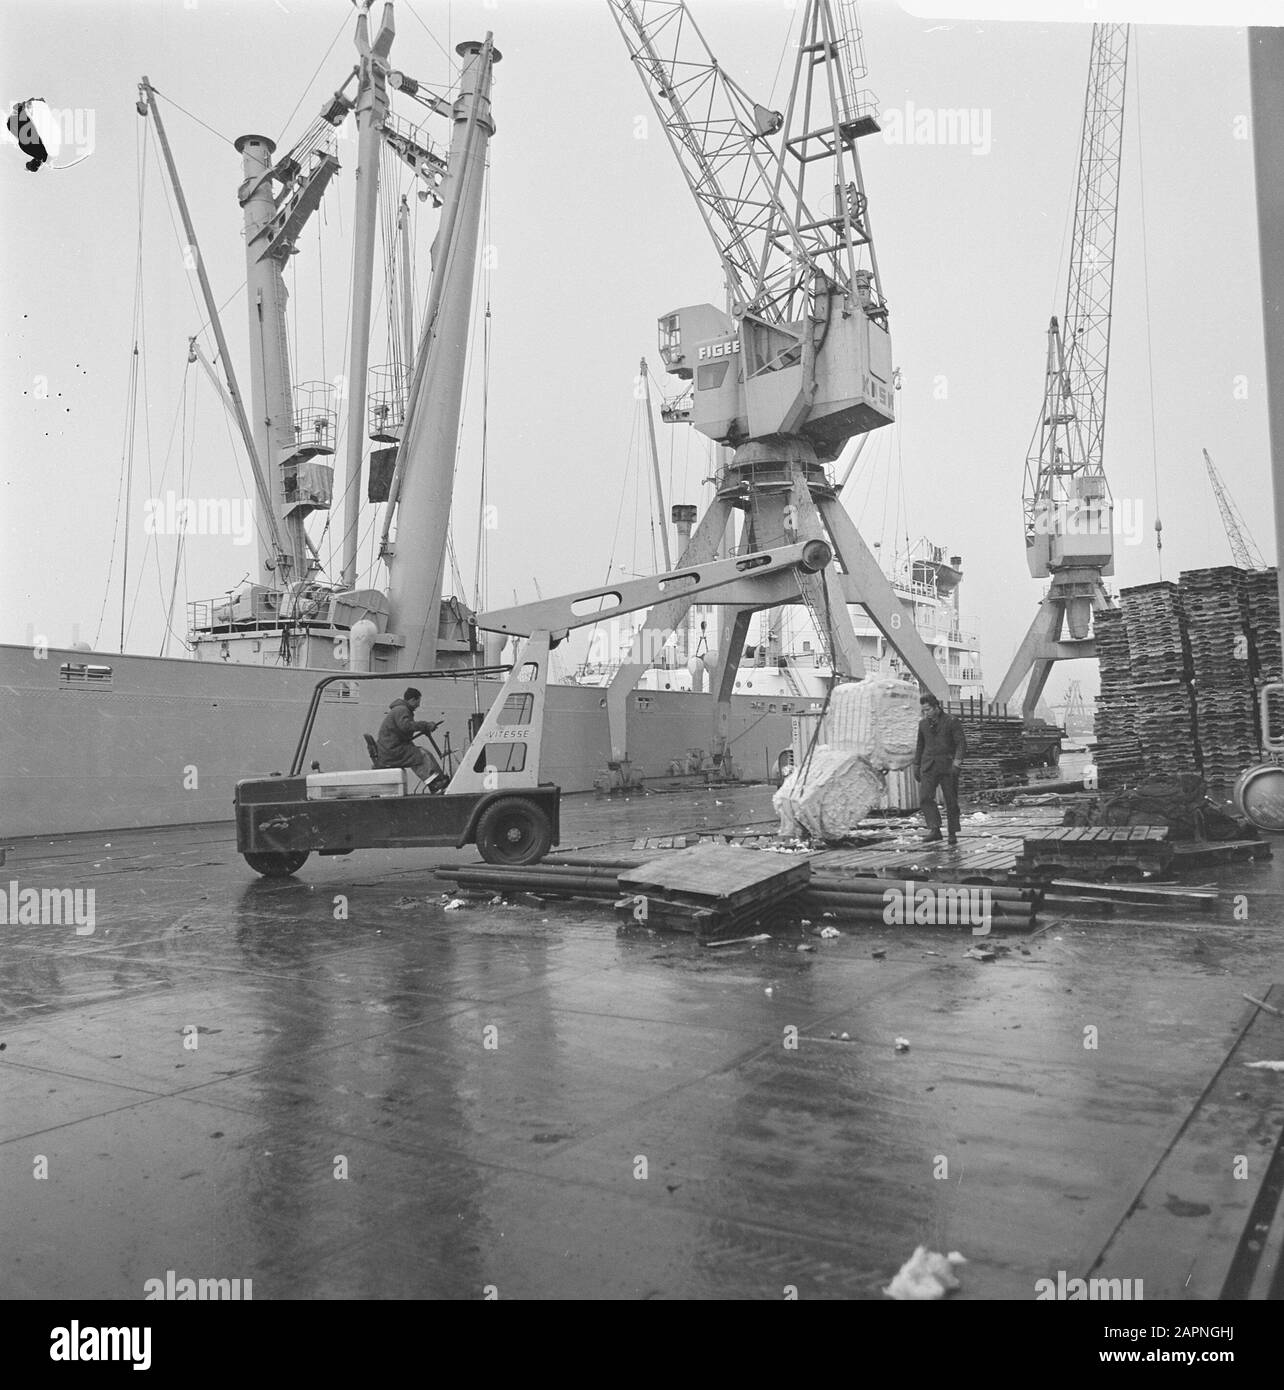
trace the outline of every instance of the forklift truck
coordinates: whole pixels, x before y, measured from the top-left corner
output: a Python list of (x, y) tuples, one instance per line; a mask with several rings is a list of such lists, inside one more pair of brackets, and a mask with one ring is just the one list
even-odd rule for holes
[[(336, 673), (317, 682), (288, 774), (239, 781), (234, 794), (237, 848), (251, 868), (265, 877), (280, 878), (296, 874), (311, 854), (344, 855), (361, 848), (463, 847), (475, 842), (485, 862), (509, 867), (539, 862), (559, 840), (560, 788), (539, 778), (550, 652), (572, 629), (711, 588), (735, 585), (734, 600), (764, 607), (781, 600), (781, 571), (820, 572), (833, 556), (826, 541), (812, 540), (480, 615), (476, 620), (480, 628), (527, 639), (514, 666), (389, 673)], [(442, 794), (410, 793), (410, 770), (399, 768), (304, 773), (307, 749), (325, 688), (338, 682), (411, 681), (466, 677), (491, 678), (506, 673), (505, 682)]]
[[(514, 865), (538, 862), (557, 841), (559, 830), (559, 790), (550, 784), (524, 788), (519, 796), (498, 787), (498, 768), (491, 771), (492, 788), (436, 795), (409, 790), (416, 775), (406, 768), (303, 774), (307, 751), (324, 691), (335, 683), (394, 681), (403, 684), (461, 677), (459, 669), (382, 674), (344, 673), (321, 679), (314, 689), (288, 775), (238, 782), (234, 795), (238, 848), (251, 868), (266, 877), (285, 877), (298, 872), (314, 850), (322, 855), (344, 855), (358, 848), (460, 847), (474, 841), (489, 864)], [(487, 679), (508, 673), (509, 667), (489, 667), (465, 672), (469, 678)]]

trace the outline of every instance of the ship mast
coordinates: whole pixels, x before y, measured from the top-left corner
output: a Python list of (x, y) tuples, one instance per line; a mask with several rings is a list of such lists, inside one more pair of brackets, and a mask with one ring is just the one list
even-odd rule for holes
[[(485, 42), (469, 41), (456, 46), (463, 63), (443, 195), (442, 219), (433, 246), (433, 278), (418, 347), (404, 434), (391, 487), (382, 550), (390, 569), (389, 628), (404, 640), (400, 661), (402, 669), (428, 669), (435, 666), (442, 584), (461, 408), (487, 149), (494, 127), (490, 109), (491, 70), (500, 57), (488, 32)], [(397, 524), (396, 544), (388, 540), (395, 505)]]
[[(307, 578), (311, 567), (304, 520), (309, 511), (330, 506), (332, 472), (329, 465), (314, 463), (314, 457), (331, 453), (330, 447), (309, 442), (296, 430), (293, 383), (289, 355), (286, 313), (288, 294), (281, 270), (295, 249), (298, 236), (339, 165), (334, 155), (317, 152), (307, 170), (274, 165), (275, 142), (264, 136), (249, 133), (233, 142), (242, 159), (243, 181), (237, 193), (244, 212), (252, 397), (259, 455), (264, 462), (272, 498), (272, 515), (284, 523), (285, 553), (276, 563), (276, 582), (282, 589)], [(273, 192), (274, 177), (285, 185), (279, 199)]]
[(373, 44), (369, 40), (368, 12), (364, 8), (358, 16), (355, 42), (360, 56), (359, 85), (355, 103), (358, 138), (354, 243), (351, 347), (347, 383), (347, 447), (344, 492), (341, 587), (350, 589), (356, 583), (368, 357), (382, 128), (390, 107), (387, 91), (387, 59), (395, 34), (393, 5), (387, 2)]
[(254, 477), (265, 524), (258, 529), (259, 575), (284, 566), (287, 558), (278, 522), (270, 480), (264, 468), (264, 456), (260, 451), (246, 411), (223, 330), (217, 301), (212, 291), (190, 213), (153, 88), (145, 74), (139, 84), (139, 100), (135, 106), (140, 116), (152, 116), (164, 162), (171, 182), (187, 241), (187, 251), (193, 261), (226, 382), (227, 401), (242, 437)]

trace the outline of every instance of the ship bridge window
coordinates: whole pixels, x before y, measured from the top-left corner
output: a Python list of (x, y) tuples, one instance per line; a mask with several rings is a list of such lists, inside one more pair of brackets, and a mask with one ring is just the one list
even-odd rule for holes
[(532, 721), (534, 695), (527, 693), (518, 693), (508, 695), (495, 723), (500, 726), (529, 725)]
[(66, 689), (111, 689), (113, 682), (113, 667), (106, 665), (67, 662), (60, 665), (59, 688)]
[(515, 742), (489, 743), (485, 745), (483, 751), (475, 762), (473, 770), (477, 773), (485, 773), (491, 771), (498, 773), (510, 773), (523, 771), (525, 766), (527, 745), (523, 742)]

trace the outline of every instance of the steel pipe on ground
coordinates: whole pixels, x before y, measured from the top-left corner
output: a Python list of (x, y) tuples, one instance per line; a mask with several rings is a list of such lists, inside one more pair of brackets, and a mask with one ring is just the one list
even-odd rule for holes
[[(794, 900), (797, 906), (812, 912), (830, 911), (836, 913), (854, 912), (871, 914), (882, 920), (889, 904), (880, 900), (804, 891)], [(991, 903), (989, 911), (992, 917), (1007, 920), (1029, 922), (1036, 918), (1036, 910), (1033, 906)], [(957, 913), (959, 909), (947, 899), (933, 900), (933, 914), (943, 920), (947, 919), (952, 908)], [(911, 905), (907, 915), (912, 916), (917, 903)]]
[[(856, 878), (833, 874), (813, 873), (808, 885), (813, 890), (857, 895), (882, 897), (888, 890), (903, 891), (906, 880), (886, 878)], [(1042, 899), (1041, 890), (1029, 888), (1015, 888), (982, 884), (966, 884), (920, 879), (910, 880), (916, 893), (949, 891), (962, 892), (981, 890), (988, 892), (992, 901), (999, 902), (1036, 903)]]

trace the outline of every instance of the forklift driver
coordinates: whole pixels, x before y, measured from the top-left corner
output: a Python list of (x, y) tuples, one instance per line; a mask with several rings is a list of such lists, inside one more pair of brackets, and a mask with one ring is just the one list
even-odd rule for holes
[(441, 767), (429, 751), (413, 742), (418, 734), (430, 734), (439, 726), (438, 722), (417, 721), (414, 716), (422, 697), (419, 689), (407, 688), (402, 697), (391, 704), (379, 730), (377, 741), (378, 759), (377, 766), (381, 768), (409, 768), (425, 783), (430, 793), (442, 791), (449, 781)]

